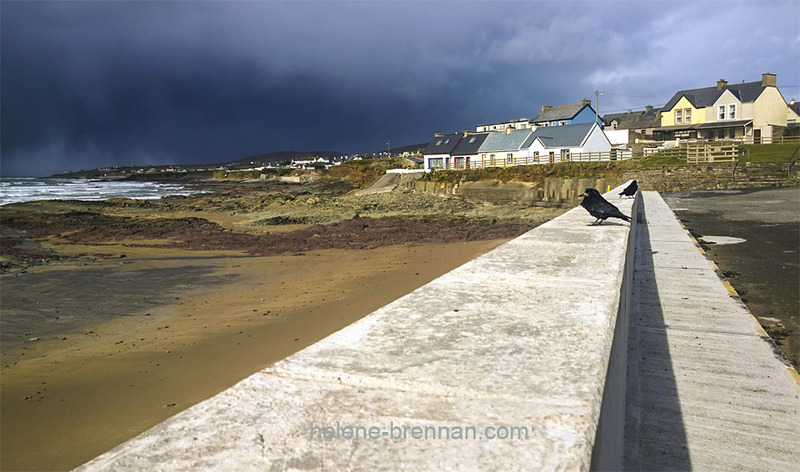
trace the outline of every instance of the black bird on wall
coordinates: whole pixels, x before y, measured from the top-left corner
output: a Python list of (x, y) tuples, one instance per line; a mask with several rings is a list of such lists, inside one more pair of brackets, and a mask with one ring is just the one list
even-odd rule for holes
[(636, 194), (638, 190), (638, 184), (637, 180), (634, 179), (619, 195), (620, 197), (624, 195), (625, 196), (634, 197)]
[(604, 199), (596, 189), (592, 188), (587, 188), (583, 194), (584, 198), (580, 205), (586, 209), (593, 217), (598, 218), (592, 225), (600, 225), (606, 219), (610, 217), (619, 218), (629, 222), (631, 218), (625, 215), (615, 206)]

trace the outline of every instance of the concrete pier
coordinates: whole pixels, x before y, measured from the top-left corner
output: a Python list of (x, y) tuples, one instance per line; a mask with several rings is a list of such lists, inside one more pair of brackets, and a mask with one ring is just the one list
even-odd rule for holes
[(660, 196), (654, 192), (644, 192), (640, 210), (647, 220), (638, 226), (630, 329), (625, 470), (702, 470), (795, 471), (800, 463), (800, 379), (729, 285), (721, 281), (713, 264), (705, 256)]
[[(594, 220), (583, 208), (577, 208), (454, 270), (321, 341), (256, 374), (212, 398), (194, 406), (86, 464), (80, 470), (194, 470), (201, 469), (270, 470), (450, 470), (457, 469), (512, 470), (535, 468), (546, 470), (587, 470), (591, 462), (620, 302), (631, 226), (620, 220), (589, 227)], [(624, 425), (624, 382), (618, 385), (617, 408), (608, 413)], [(622, 452), (621, 428), (603, 450)], [(623, 213), (630, 214), (634, 200), (615, 198)]]
[(626, 214), (634, 214), (633, 222), (609, 221), (601, 226), (588, 226), (595, 219), (579, 207), (452, 271), (340, 331), (206, 400), (85, 464), (79, 470), (585, 470), (592, 468), (612, 470), (792, 470), (800, 461), (800, 389), (795, 372), (779, 358), (751, 315), (731, 294), (658, 194), (645, 192), (635, 200), (616, 198), (622, 185), (606, 196)]

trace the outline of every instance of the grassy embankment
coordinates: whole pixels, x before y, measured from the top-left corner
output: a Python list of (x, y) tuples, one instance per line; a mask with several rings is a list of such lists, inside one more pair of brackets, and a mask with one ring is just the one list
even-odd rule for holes
[[(423, 177), (423, 179), (442, 183), (452, 182), (488, 180), (511, 181), (538, 181), (548, 177), (571, 178), (609, 178), (620, 177), (624, 172), (667, 166), (687, 165), (685, 149), (677, 148), (653, 154), (646, 157), (623, 161), (591, 162), (569, 162), (546, 165), (516, 166), (501, 168), (492, 168), (452, 171), (437, 171)], [(792, 159), (798, 160), (798, 144), (782, 143), (778, 144), (743, 145), (743, 161), (756, 162), (786, 162)]]

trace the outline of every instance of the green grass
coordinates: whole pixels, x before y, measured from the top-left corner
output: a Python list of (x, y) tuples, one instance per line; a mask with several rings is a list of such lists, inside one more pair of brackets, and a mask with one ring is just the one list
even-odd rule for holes
[(605, 161), (601, 162), (568, 162), (552, 164), (540, 164), (524, 166), (498, 167), (454, 171), (450, 170), (432, 172), (425, 175), (420, 179), (442, 183), (450, 183), (489, 180), (497, 180), (503, 182), (515, 181), (528, 182), (537, 182), (548, 177), (571, 178), (602, 178), (619, 177), (626, 170), (634, 166), (634, 161)]
[(387, 169), (394, 169), (403, 167), (402, 159), (398, 157), (385, 157), (383, 158), (378, 158), (346, 161), (340, 165), (345, 166), (366, 168)]
[(669, 154), (660, 152), (637, 160), (639, 166), (645, 168), (665, 166), (686, 164), (687, 162), (685, 155), (679, 156), (674, 153)]
[(774, 144), (761, 144), (745, 145), (746, 150), (744, 159), (753, 162), (785, 162), (792, 158), (793, 153), (798, 152), (794, 155), (794, 159), (798, 159), (800, 143), (778, 143)]

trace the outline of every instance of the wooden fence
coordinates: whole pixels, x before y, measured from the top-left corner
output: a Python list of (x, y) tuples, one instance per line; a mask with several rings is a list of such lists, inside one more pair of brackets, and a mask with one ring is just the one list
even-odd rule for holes
[(790, 143), (800, 143), (800, 136), (790, 136), (768, 137), (760, 137), (746, 136), (741, 138), (736, 138), (736, 142), (737, 141), (742, 144), (767, 144)]
[(730, 144), (722, 142), (708, 142), (706, 143), (689, 143), (685, 149), (687, 162), (693, 164), (704, 162), (729, 162), (737, 159), (739, 152), (739, 144)]

